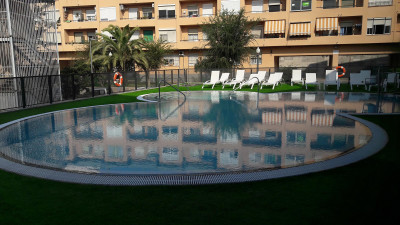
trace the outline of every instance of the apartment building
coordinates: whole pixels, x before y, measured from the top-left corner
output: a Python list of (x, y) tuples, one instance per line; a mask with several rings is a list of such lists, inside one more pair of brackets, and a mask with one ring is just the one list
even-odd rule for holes
[[(260, 67), (299, 66), (320, 65), (333, 67), (347, 63), (366, 64), (376, 64), (388, 66), (398, 65), (400, 60), (400, 5), (397, 1), (389, 0), (160, 0), (156, 1), (146, 0), (118, 0), (114, 1), (96, 0), (56, 0), (56, 5), (58, 21), (58, 39), (61, 67), (67, 66), (74, 58), (76, 52), (81, 50), (84, 42), (96, 37), (95, 33), (100, 32), (111, 24), (121, 26), (140, 27), (134, 38), (161, 39), (170, 43), (174, 52), (166, 58), (166, 63), (162, 69), (181, 69), (192, 68), (198, 58), (203, 56), (207, 37), (202, 32), (201, 25), (223, 9), (236, 10), (243, 8), (250, 19), (260, 19), (260, 23), (251, 30), (256, 39), (249, 46), (255, 49), (259, 47), (261, 51), (258, 62)], [(253, 54), (243, 66), (248, 67), (256, 67), (257, 56)]]

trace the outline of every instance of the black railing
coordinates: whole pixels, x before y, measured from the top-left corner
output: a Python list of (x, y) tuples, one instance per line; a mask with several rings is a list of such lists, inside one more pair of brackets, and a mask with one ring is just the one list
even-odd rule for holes
[[(18, 77), (8, 77), (0, 78), (0, 112), (4, 110), (31, 107), (37, 105), (50, 104), (67, 100), (72, 100), (99, 96), (145, 89), (152, 88), (157, 88), (160, 81), (165, 87), (167, 83), (174, 84), (178, 84), (183, 82), (191, 84), (201, 84), (210, 79), (212, 69), (205, 71), (196, 71), (192, 68), (184, 69), (158, 70), (149, 71), (147, 77), (144, 71), (121, 72), (123, 79), (122, 85), (118, 87), (114, 84), (114, 73), (97, 73), (81, 75), (60, 75), (40, 76)], [(297, 69), (302, 70), (302, 77), (304, 78), (306, 73), (316, 73), (317, 78), (320, 82), (325, 80), (325, 70), (335, 69), (328, 66), (321, 66), (321, 63), (305, 67), (281, 67), (277, 68), (269, 67), (260, 67), (259, 71), (267, 71), (267, 79), (271, 73), (278, 72), (283, 72), (283, 81), (289, 83), (292, 75), (292, 70)], [(341, 78), (342, 83), (348, 82), (350, 73), (358, 73), (362, 70), (371, 70), (371, 75), (376, 78), (377, 83), (381, 85), (389, 72), (400, 71), (400, 68), (377, 66), (354, 65), (343, 63), (342, 65), (346, 68), (346, 72), (345, 76)], [(241, 69), (245, 70), (245, 78), (247, 79), (252, 74), (257, 72), (256, 64), (253, 68), (216, 69), (222, 72), (226, 72), (230, 73), (230, 79), (235, 78), (237, 70)]]

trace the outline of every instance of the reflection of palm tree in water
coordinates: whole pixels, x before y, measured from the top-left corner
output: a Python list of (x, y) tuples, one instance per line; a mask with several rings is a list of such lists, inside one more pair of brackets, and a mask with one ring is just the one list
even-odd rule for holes
[(219, 104), (212, 104), (212, 105), (208, 113), (204, 115), (204, 123), (210, 122), (214, 123), (215, 127), (215, 133), (217, 134), (218, 132), (223, 136), (233, 135), (237, 134), (239, 138), (241, 133), (247, 124), (252, 123), (251, 120), (252, 115), (246, 110), (248, 109), (244, 107), (239, 103), (235, 101), (223, 99), (220, 99)]

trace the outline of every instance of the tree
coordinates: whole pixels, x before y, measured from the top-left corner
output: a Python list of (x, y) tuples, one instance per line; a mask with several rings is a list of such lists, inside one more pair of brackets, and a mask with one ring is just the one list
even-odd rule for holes
[(244, 9), (242, 9), (238, 12), (224, 10), (218, 15), (210, 18), (208, 22), (202, 25), (202, 30), (207, 36), (208, 41), (205, 47), (209, 48), (206, 52), (206, 57), (196, 63), (195, 68), (203, 70), (206, 69), (230, 69), (234, 67), (234, 65), (241, 65), (246, 58), (254, 51), (247, 46), (254, 38), (251, 33), (251, 29), (255, 26), (258, 21), (256, 20), (249, 20), (244, 14)]
[(163, 41), (159, 39), (156, 41), (146, 41), (142, 42), (142, 45), (141, 45), (144, 50), (144, 55), (145, 59), (147, 62), (147, 64), (143, 64), (139, 63), (137, 64), (145, 71), (147, 79), (147, 86), (150, 86), (149, 71), (152, 70), (156, 70), (160, 68), (163, 64), (164, 62), (164, 57), (171, 52), (171, 46), (164, 41)]
[[(112, 67), (120, 69), (126, 71), (128, 68), (135, 67), (135, 64), (148, 64), (144, 56), (141, 46), (145, 40), (142, 39), (132, 40), (133, 33), (140, 28), (129, 29), (129, 24), (122, 28), (112, 25), (108, 25), (110, 26), (102, 30), (109, 33), (109, 35), (102, 33), (98, 33), (96, 34), (102, 38), (99, 42), (95, 42), (92, 47), (93, 61), (94, 63), (99, 62), (104, 66), (109, 67), (112, 65)], [(112, 56), (109, 56), (110, 52), (112, 53)]]

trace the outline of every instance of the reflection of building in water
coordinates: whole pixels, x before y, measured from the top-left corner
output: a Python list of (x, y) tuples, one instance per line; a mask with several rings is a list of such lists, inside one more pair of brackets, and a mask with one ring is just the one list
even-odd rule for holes
[[(290, 101), (292, 96), (288, 94), (274, 94), (272, 101), (268, 99), (272, 96), (261, 95), (257, 110), (255, 101), (249, 101), (249, 95), (238, 96), (231, 101), (221, 99), (217, 105), (213, 99), (187, 102), (164, 121), (157, 118), (166, 118), (179, 105), (175, 102), (171, 102), (172, 106), (165, 104), (126, 104), (119, 116), (115, 116), (115, 106), (106, 106), (95, 108), (75, 110), (48, 116), (53, 122), (40, 123), (48, 125), (39, 131), (43, 136), (54, 131), (64, 134), (68, 149), (63, 152), (69, 162), (65, 166), (72, 167), (68, 164), (89, 165), (93, 168), (105, 169), (105, 162), (124, 167), (134, 168), (138, 165), (146, 166), (153, 165), (163, 168), (176, 168), (180, 170), (204, 168), (209, 169), (248, 169), (284, 167), (323, 160), (364, 144), (369, 140), (370, 133), (362, 124), (336, 115), (337, 112), (360, 112), (363, 108), (364, 102), (354, 102), (334, 101), (334, 104), (323, 104), (325, 100), (324, 96), (310, 93), (295, 95), (296, 101)], [(240, 122), (229, 121), (232, 110), (237, 110), (244, 119)], [(22, 129), (23, 136), (40, 137), (31, 129)], [(63, 157), (63, 155), (49, 154), (48, 157)], [(69, 128), (66, 132), (58, 131), (64, 127)], [(229, 122), (221, 124), (227, 117)], [(46, 144), (52, 143), (49, 137)], [(216, 113), (210, 117), (210, 112)]]

